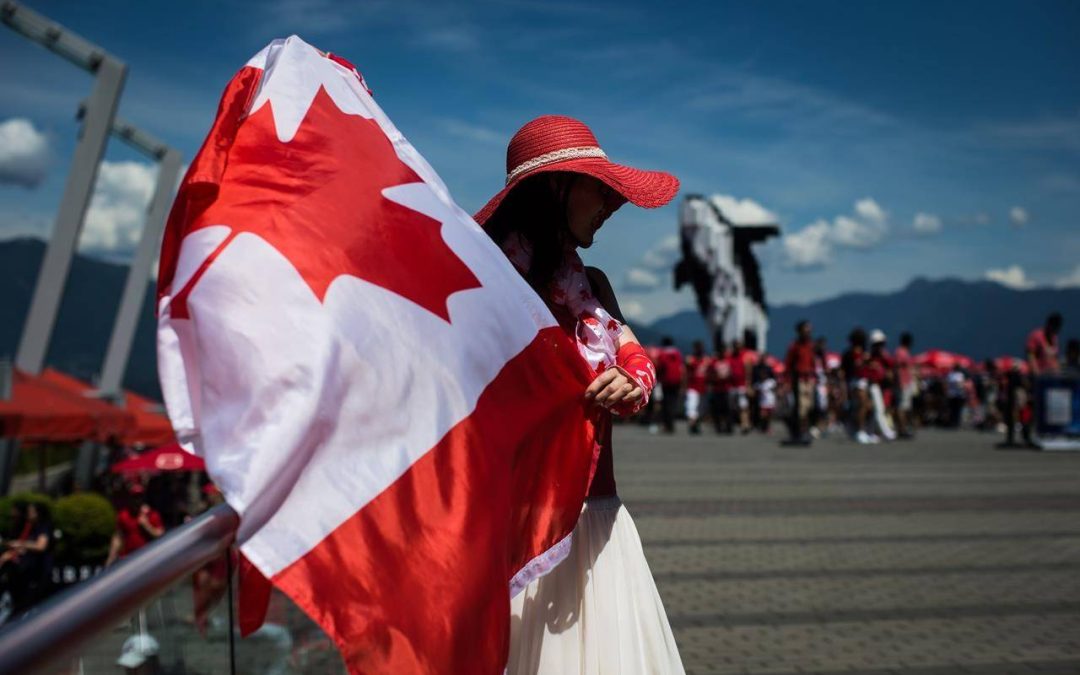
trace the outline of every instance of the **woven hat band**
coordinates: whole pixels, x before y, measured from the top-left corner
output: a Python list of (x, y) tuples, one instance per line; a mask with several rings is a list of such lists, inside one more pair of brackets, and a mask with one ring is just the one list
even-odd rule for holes
[(607, 158), (606, 154), (601, 148), (594, 146), (580, 147), (565, 148), (549, 152), (523, 162), (510, 171), (506, 179), (506, 184), (510, 183), (520, 175), (546, 165), (567, 160), (585, 158)]

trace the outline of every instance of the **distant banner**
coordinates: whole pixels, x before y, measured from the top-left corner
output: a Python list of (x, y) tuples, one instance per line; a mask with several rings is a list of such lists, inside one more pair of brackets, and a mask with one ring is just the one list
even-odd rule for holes
[(1044, 376), (1036, 378), (1034, 385), (1035, 427), (1039, 445), (1044, 449), (1061, 450), (1080, 450), (1080, 375), (1066, 375)]

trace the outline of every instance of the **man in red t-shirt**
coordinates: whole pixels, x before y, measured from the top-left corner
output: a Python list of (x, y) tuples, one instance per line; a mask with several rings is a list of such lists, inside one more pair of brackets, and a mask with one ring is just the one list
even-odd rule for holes
[(117, 528), (112, 540), (106, 567), (136, 551), (164, 534), (164, 528), (160, 514), (144, 502), (145, 487), (137, 483), (129, 487), (124, 506), (117, 515)]
[(657, 381), (662, 396), (661, 405), (661, 416), (665, 433), (674, 433), (675, 407), (679, 401), (679, 393), (683, 379), (683, 357), (671, 337), (666, 336), (661, 339), (661, 349), (656, 361)]
[(705, 352), (704, 343), (696, 340), (693, 345), (693, 352), (686, 360), (687, 378), (685, 404), (685, 411), (691, 434), (700, 434), (700, 401), (706, 391), (708, 374), (713, 360)]
[(793, 411), (795, 415), (794, 422), (791, 426), (792, 440), (808, 444), (810, 440), (809, 433), (809, 416), (813, 404), (814, 388), (816, 380), (815, 355), (812, 339), (812, 326), (808, 320), (800, 320), (796, 326), (796, 338), (789, 347), (785, 359), (786, 371), (794, 397)]
[(749, 354), (739, 339), (732, 341), (732, 346), (728, 359), (730, 374), (730, 393), (731, 409), (738, 412), (740, 430), (745, 434), (751, 430), (749, 410), (749, 402), (747, 394), (747, 377), (748, 371), (747, 362)]
[(730, 401), (731, 377), (731, 369), (728, 354), (728, 347), (722, 342), (718, 340), (718, 346), (711, 361), (707, 376), (707, 382), (710, 399), (710, 411), (717, 433), (728, 433), (731, 429)]

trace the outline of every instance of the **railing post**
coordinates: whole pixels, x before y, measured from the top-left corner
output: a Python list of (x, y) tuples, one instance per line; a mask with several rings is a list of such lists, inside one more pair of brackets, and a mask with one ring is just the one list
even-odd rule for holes
[(227, 551), (234, 540), (240, 517), (228, 506), (223, 503), (145, 547), (100, 575), (77, 585), (35, 608), (0, 631), (0, 675), (20, 675), (37, 671), (61, 659), (69, 657), (87, 642), (129, 616), (170, 587)]

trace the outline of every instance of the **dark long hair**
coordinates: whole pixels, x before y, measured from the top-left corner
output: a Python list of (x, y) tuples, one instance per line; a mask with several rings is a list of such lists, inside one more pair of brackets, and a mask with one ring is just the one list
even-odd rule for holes
[(511, 233), (518, 232), (531, 244), (533, 251), (530, 268), (524, 276), (530, 285), (543, 297), (555, 273), (562, 263), (566, 245), (570, 239), (568, 213), (568, 199), (577, 175), (569, 172), (545, 172), (524, 179), (505, 197), (498, 208), (485, 223), (484, 228), (497, 245), (501, 245)]

